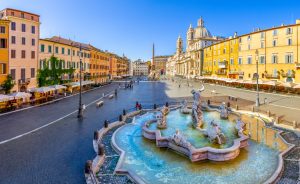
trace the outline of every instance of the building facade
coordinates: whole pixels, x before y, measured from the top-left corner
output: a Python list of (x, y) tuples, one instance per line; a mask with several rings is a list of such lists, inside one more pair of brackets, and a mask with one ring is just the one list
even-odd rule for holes
[(108, 53), (96, 48), (97, 47), (90, 46), (91, 50), (90, 67), (91, 80), (95, 81), (95, 83), (104, 83), (108, 82), (109, 78), (109, 70), (110, 66), (109, 55)]
[(156, 73), (159, 73), (161, 75), (165, 75), (166, 73), (166, 64), (168, 60), (168, 58), (171, 56), (156, 56), (154, 57), (153, 66), (152, 66)]
[[(300, 82), (299, 45), (300, 22), (298, 19), (294, 25), (283, 25), (263, 30), (258, 29), (250, 33), (239, 36), (236, 33), (232, 36), (226, 39), (218, 38), (205, 43), (206, 38), (211, 36), (209, 32), (204, 30), (203, 20), (199, 19), (198, 29), (202, 30), (202, 37), (194, 33), (196, 29), (189, 29), (187, 35), (187, 48), (185, 54), (182, 50), (182, 39), (179, 37), (177, 41), (177, 52), (167, 61), (167, 74), (173, 76), (177, 75), (185, 77), (206, 76), (222, 78), (226, 78), (250, 80), (254, 79), (257, 74), (261, 80), (274, 80), (284, 82)], [(203, 41), (190, 42), (195, 37)], [(189, 36), (193, 33), (194, 36)], [(258, 68), (258, 75), (256, 72)]]
[(0, 18), (0, 84), (4, 82), (7, 78), (8, 73), (9, 69), (9, 49), (8, 45), (9, 37), (9, 29), (10, 21), (6, 20), (1, 20)]
[(132, 63), (133, 67), (133, 75), (136, 76), (148, 76), (149, 74), (149, 70), (148, 63), (146, 62), (144, 62), (140, 59), (137, 60)]
[(172, 72), (167, 72), (167, 75), (175, 75), (190, 78), (201, 74), (203, 66), (202, 65), (201, 60), (203, 57), (203, 48), (223, 40), (225, 39), (221, 37), (212, 36), (212, 34), (208, 31), (204, 25), (204, 21), (201, 17), (197, 22), (197, 27), (193, 28), (191, 24), (188, 29), (186, 35), (186, 51), (183, 50), (183, 41), (180, 35), (178, 38), (176, 44), (176, 53), (168, 59), (168, 65), (175, 66), (176, 73)]
[(39, 15), (23, 11), (8, 8), (0, 11), (0, 19), (10, 21), (9, 36), (9, 63), (8, 67), (9, 73), (12, 77), (16, 84), (12, 90), (13, 91), (25, 91), (29, 88), (36, 86), (36, 75), (38, 59), (38, 50), (39, 42), (40, 26)]
[(110, 66), (110, 73), (111, 79), (117, 78), (121, 78), (129, 75), (129, 59), (127, 57), (123, 56), (121, 57), (115, 54), (111, 53), (109, 54)]

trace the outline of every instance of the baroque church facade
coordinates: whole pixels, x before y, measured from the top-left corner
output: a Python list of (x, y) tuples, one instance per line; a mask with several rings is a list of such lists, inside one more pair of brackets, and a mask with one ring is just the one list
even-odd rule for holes
[(187, 30), (186, 37), (186, 51), (183, 50), (183, 41), (180, 35), (178, 38), (176, 44), (176, 53), (172, 56), (168, 58), (167, 67), (167, 75), (174, 76), (180, 76), (190, 78), (201, 75), (203, 67), (203, 48), (211, 45), (217, 42), (224, 40), (224, 38), (213, 36), (207, 29), (204, 25), (204, 21), (201, 17), (198, 21), (197, 25), (194, 29), (191, 24)]

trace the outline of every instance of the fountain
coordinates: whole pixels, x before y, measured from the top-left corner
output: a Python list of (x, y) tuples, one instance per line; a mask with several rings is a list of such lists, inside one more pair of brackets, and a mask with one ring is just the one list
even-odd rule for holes
[(228, 107), (227, 109), (226, 105), (224, 101), (219, 108), (220, 112), (220, 117), (223, 119), (228, 119), (229, 112), (228, 111)]

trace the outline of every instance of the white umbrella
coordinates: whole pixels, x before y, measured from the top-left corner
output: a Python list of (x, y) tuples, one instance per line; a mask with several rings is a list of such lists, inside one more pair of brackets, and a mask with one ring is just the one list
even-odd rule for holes
[(300, 84), (294, 84), (296, 85), (292, 88), (296, 89), (300, 89)]
[(41, 87), (39, 88), (35, 88), (28, 90), (31, 92), (46, 93), (50, 91), (51, 91), (55, 90), (53, 88), (45, 87)]
[(4, 102), (7, 101), (15, 99), (14, 98), (14, 97), (6, 95), (4, 95), (0, 94), (0, 102)]
[(16, 92), (8, 95), (15, 98), (24, 98), (22, 99), (26, 98), (30, 98), (32, 95), (30, 93), (20, 92)]
[(66, 89), (66, 87), (61, 85), (52, 85), (54, 86), (49, 86), (49, 87), (54, 89), (57, 90), (62, 89)]

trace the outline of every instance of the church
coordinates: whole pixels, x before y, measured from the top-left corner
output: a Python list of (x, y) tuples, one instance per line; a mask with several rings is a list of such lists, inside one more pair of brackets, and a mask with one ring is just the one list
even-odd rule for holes
[(176, 45), (176, 53), (172, 56), (168, 58), (167, 67), (167, 75), (174, 76), (180, 76), (190, 78), (192, 78), (196, 76), (200, 76), (203, 68), (203, 48), (204, 48), (220, 41), (224, 40), (225, 38), (213, 36), (206, 28), (204, 24), (204, 19), (203, 21), (202, 17), (198, 20), (196, 28), (193, 28), (191, 24), (187, 30), (186, 37), (186, 51), (183, 50), (183, 41), (180, 35), (178, 38)]

